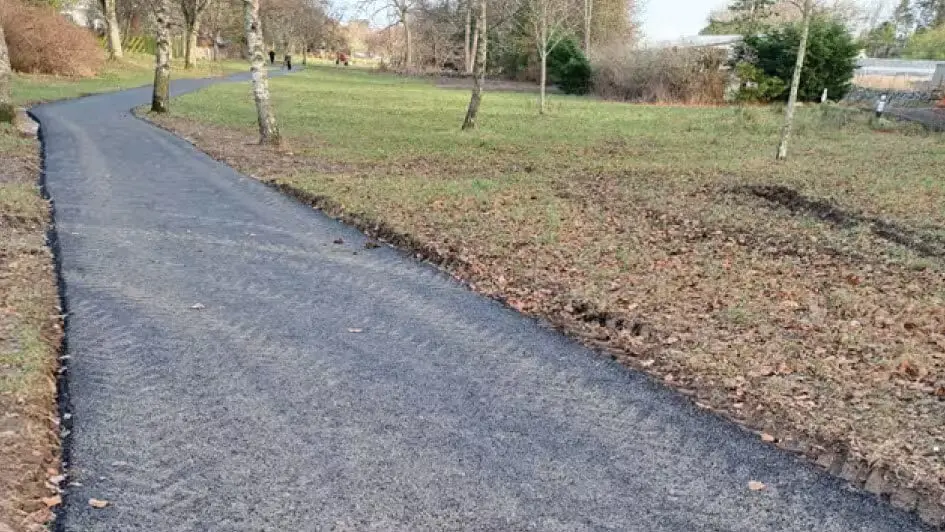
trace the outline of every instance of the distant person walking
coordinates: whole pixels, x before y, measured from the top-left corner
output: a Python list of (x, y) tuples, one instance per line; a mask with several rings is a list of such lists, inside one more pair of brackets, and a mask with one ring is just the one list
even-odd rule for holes
[(269, 51), (270, 64), (273, 66), (276, 54), (273, 50), (271, 50)]
[(291, 55), (287, 54), (284, 57), (284, 62), (286, 69), (291, 71), (292, 67), (291, 59)]

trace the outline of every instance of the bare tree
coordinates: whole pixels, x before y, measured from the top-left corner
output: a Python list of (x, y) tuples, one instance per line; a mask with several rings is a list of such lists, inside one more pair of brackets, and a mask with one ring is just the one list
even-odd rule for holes
[(0, 122), (13, 122), (15, 115), (15, 109), (13, 104), (11, 86), (12, 75), (9, 55), (2, 24), (0, 24)]
[(259, 0), (244, 0), (244, 28), (250, 59), (253, 92), (257, 113), (257, 117), (261, 144), (278, 145), (281, 140), (274, 113), (271, 105), (268, 79), (263, 48), (263, 38), (260, 24), (259, 11)]
[(488, 39), (487, 34), (487, 0), (480, 0), (480, 12), (477, 21), (477, 32), (480, 36), (479, 47), (474, 66), (474, 83), (469, 104), (462, 128), (464, 130), (474, 129), (476, 126), (476, 121), (481, 100), (486, 71)]
[(156, 30), (156, 49), (155, 53), (156, 61), (151, 108), (152, 112), (164, 113), (168, 111), (169, 97), (170, 67), (170, 17), (169, 0), (155, 0)]
[(102, 9), (105, 20), (109, 59), (118, 59), (123, 57), (123, 53), (120, 28), (117, 13), (116, 0), (100, 0), (100, 4)]
[(594, 0), (584, 0), (584, 52), (586, 57), (590, 59), (591, 51), (591, 37), (593, 14), (593, 4)]
[(472, 0), (467, 0), (465, 8), (464, 44), (464, 68), (467, 74), (472, 72), (473, 66), (473, 57), (470, 50), (471, 40), (470, 33), (471, 35), (472, 5)]
[(471, 14), (474, 7), (473, 0), (467, 0), (467, 24), (465, 29), (466, 33), (465, 38), (465, 47), (464, 54), (467, 59), (466, 64), (466, 74), (474, 74), (475, 61), (478, 56), (478, 50), (481, 32), (476, 29), (472, 35), (471, 44), (470, 41), (470, 32), (474, 30), (470, 25)]
[(548, 55), (564, 40), (571, 19), (572, 5), (568, 0), (525, 0), (526, 16), (525, 22), (532, 34), (537, 50), (540, 62), (540, 83), (539, 112), (544, 115), (546, 104), (547, 66)]
[(413, 68), (413, 49), (411, 20), (413, 12), (419, 7), (420, 0), (367, 0), (361, 4), (362, 10), (373, 6), (375, 9), (369, 18), (372, 18), (379, 13), (386, 10), (393, 16), (396, 24), (400, 24), (403, 28), (404, 38), (404, 67), (409, 73)]
[(184, 20), (184, 28), (185, 32), (184, 39), (184, 67), (188, 69), (193, 68), (195, 64), (195, 56), (199, 31), (203, 13), (211, 5), (211, 0), (180, 0), (180, 5)]
[(220, 59), (220, 43), (228, 39), (232, 41), (239, 41), (243, 33), (242, 17), (239, 4), (233, 0), (216, 0), (211, 3), (205, 11), (201, 25), (209, 34), (213, 42), (213, 52), (212, 59), (215, 61)]
[(804, 0), (803, 9), (803, 17), (801, 34), (788, 102), (785, 113), (785, 119), (781, 134), (776, 157), (777, 160), (783, 160), (787, 158), (789, 140), (792, 132), (795, 110), (807, 46), (813, 9), (813, 0)]

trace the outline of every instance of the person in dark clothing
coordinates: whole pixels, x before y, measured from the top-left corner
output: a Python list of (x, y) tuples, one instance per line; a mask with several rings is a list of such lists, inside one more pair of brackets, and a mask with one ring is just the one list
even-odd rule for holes
[(276, 55), (274, 51), (270, 49), (269, 53), (270, 63), (271, 65), (274, 64), (275, 55)]
[(286, 54), (284, 57), (284, 62), (287, 69), (287, 70), (291, 70), (292, 69), (291, 56), (292, 55)]

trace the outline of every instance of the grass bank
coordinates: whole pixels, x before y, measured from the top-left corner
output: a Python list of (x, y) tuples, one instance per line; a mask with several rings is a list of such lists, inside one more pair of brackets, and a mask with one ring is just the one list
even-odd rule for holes
[(58, 433), (56, 429), (56, 357), (62, 333), (52, 258), (45, 241), (45, 231), (49, 218), (48, 206), (38, 192), (39, 158), (39, 143), (34, 139), (21, 138), (13, 127), (0, 124), (0, 157), (4, 162), (0, 171), (0, 414), (0, 529), (29, 530), (39, 527), (52, 516), (43, 498), (56, 496), (45, 485), (48, 479), (58, 475)]
[(468, 95), (415, 80), (326, 67), (272, 80), (274, 100), (287, 147), (280, 152), (253, 147), (255, 114), (246, 86), (222, 85), (173, 100), (173, 116), (158, 120), (220, 159), (443, 264), (476, 289), (529, 314), (543, 317), (590, 344), (692, 396), (699, 405), (722, 413), (764, 433), (764, 439), (815, 458), (823, 466), (934, 521), (942, 521), (945, 480), (945, 190), (943, 141), (909, 124), (871, 124), (867, 116), (833, 106), (802, 108), (789, 162), (778, 164), (772, 159), (780, 124), (779, 111), (765, 108), (696, 108), (628, 105), (554, 96), (548, 116), (538, 116), (532, 94), (487, 93), (477, 132), (459, 131)]
[[(108, 63), (105, 70), (95, 77), (74, 79), (52, 76), (16, 74), (13, 79), (13, 91), (15, 102), (19, 105), (28, 105), (98, 93), (115, 91), (142, 86), (153, 82), (154, 70), (154, 56), (128, 53), (125, 59)], [(195, 68), (187, 70), (183, 69), (183, 60), (172, 60), (171, 79), (214, 77), (248, 71), (248, 65), (245, 61), (198, 62)]]

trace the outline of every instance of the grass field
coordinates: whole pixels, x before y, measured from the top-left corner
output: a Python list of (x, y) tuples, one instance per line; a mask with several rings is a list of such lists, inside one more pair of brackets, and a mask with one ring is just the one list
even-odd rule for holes
[[(36, 75), (15, 75), (13, 81), (13, 91), (15, 102), (19, 105), (27, 105), (40, 102), (71, 98), (88, 94), (114, 91), (142, 86), (153, 82), (154, 70), (154, 56), (127, 53), (125, 58), (118, 62), (109, 63), (104, 71), (94, 78), (76, 79)], [(194, 69), (184, 70), (182, 60), (173, 60), (171, 78), (194, 78), (218, 76), (248, 71), (248, 65), (245, 61), (198, 62)]]
[(533, 95), (487, 93), (477, 132), (460, 132), (468, 93), (438, 89), (425, 82), (328, 67), (272, 81), (274, 99), (287, 146), (280, 152), (248, 147), (254, 140), (254, 110), (245, 85), (224, 85), (175, 99), (172, 117), (158, 120), (215, 156), (444, 265), (475, 288), (529, 314), (540, 315), (589, 343), (693, 396), (695, 401), (769, 434), (782, 446), (806, 451), (827, 466), (874, 491), (892, 493), (894, 502), (934, 516), (945, 485), (945, 192), (943, 139), (905, 124), (872, 124), (867, 116), (833, 106), (802, 108), (789, 162), (773, 162), (780, 119), (779, 110), (764, 108), (694, 108), (627, 105), (553, 96), (549, 116), (538, 116)]

